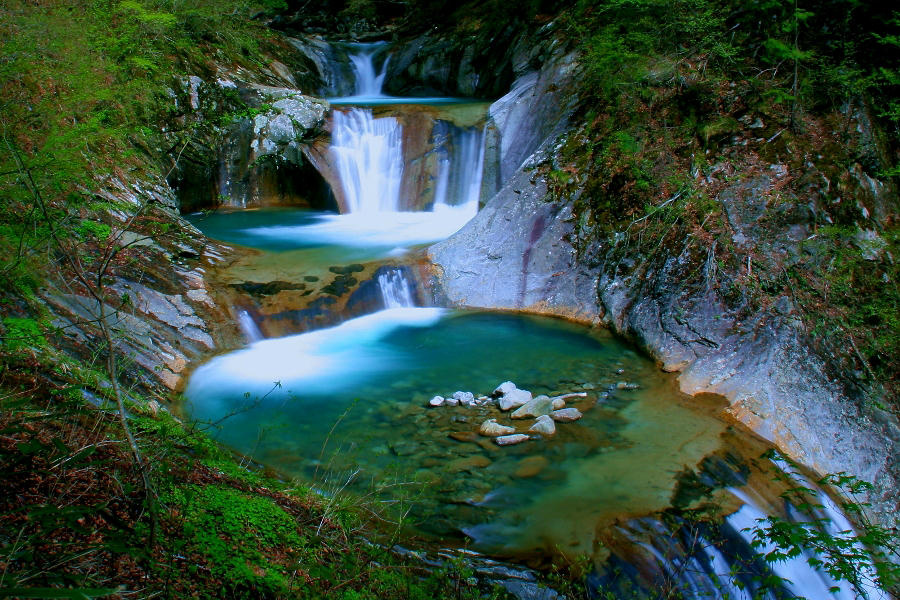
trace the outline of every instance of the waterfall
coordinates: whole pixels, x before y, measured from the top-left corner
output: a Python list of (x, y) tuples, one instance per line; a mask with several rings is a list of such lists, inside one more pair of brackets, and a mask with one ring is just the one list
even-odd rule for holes
[(250, 314), (245, 310), (239, 310), (237, 317), (238, 324), (247, 341), (253, 343), (263, 339), (264, 337)]
[(485, 137), (483, 129), (471, 128), (464, 129), (452, 127), (449, 134), (444, 139), (439, 148), (442, 155), (439, 164), (435, 195), (435, 206), (473, 206), (476, 213), (481, 190), (485, 149)]
[(385, 59), (380, 72), (376, 72), (374, 61), (375, 56), (385, 45), (385, 43), (359, 44), (352, 46), (359, 51), (349, 56), (355, 76), (355, 96), (364, 97), (383, 97), (382, 88), (386, 72), (389, 56)]
[(378, 275), (377, 279), (385, 307), (389, 309), (394, 308), (406, 308), (415, 306), (412, 291), (412, 286), (401, 269), (389, 269)]
[(391, 117), (375, 118), (371, 109), (353, 108), (346, 111), (334, 111), (331, 153), (332, 151), (349, 213), (373, 213), (396, 212), (399, 206), (403, 167), (402, 130), (398, 120)]

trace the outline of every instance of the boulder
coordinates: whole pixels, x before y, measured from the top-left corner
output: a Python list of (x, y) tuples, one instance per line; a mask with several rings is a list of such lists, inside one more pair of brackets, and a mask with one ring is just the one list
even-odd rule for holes
[(527, 402), (511, 414), (511, 418), (516, 419), (533, 418), (549, 414), (553, 409), (552, 401), (547, 395), (541, 395)]
[(530, 440), (530, 436), (523, 434), (515, 434), (511, 435), (506, 435), (493, 438), (495, 443), (500, 446), (505, 446), (518, 444)]
[(529, 433), (534, 433), (549, 436), (555, 435), (556, 429), (553, 419), (548, 415), (541, 415), (529, 429)]
[(495, 419), (489, 419), (482, 423), (479, 429), (479, 433), (484, 436), (493, 437), (506, 435), (515, 433), (515, 428), (497, 423)]
[(516, 385), (510, 381), (505, 381), (498, 386), (492, 393), (491, 396), (495, 398), (501, 397), (512, 391), (517, 389)]
[(499, 398), (498, 402), (501, 410), (505, 411), (525, 405), (533, 399), (530, 391), (518, 389), (514, 389)]
[(552, 411), (549, 415), (552, 420), (560, 422), (572, 422), (582, 418), (583, 414), (576, 408), (566, 408), (564, 409)]

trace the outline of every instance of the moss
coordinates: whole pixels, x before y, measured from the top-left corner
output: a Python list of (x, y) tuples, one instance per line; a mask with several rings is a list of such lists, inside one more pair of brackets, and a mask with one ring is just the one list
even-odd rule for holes
[(30, 318), (22, 318), (8, 317), (3, 319), (3, 324), (6, 330), (3, 340), (3, 345), (9, 350), (13, 351), (31, 347), (37, 347), (41, 348), (47, 346), (47, 341), (43, 334), (39, 325), (36, 321)]

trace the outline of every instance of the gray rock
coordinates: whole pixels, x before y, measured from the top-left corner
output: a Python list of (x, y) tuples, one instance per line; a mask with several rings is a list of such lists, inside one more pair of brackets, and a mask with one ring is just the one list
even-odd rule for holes
[(515, 428), (497, 423), (495, 419), (489, 419), (482, 423), (479, 429), (479, 434), (489, 437), (506, 436), (515, 433)]
[(565, 598), (552, 589), (537, 583), (517, 580), (504, 580), (500, 582), (507, 591), (519, 600), (559, 600)]
[(528, 432), (539, 434), (546, 436), (551, 436), (556, 434), (556, 428), (553, 419), (548, 415), (541, 415), (529, 429)]
[(561, 409), (565, 407), (566, 403), (565, 399), (559, 397), (551, 398), (552, 409), (556, 410)]
[(549, 414), (553, 409), (552, 399), (545, 395), (540, 395), (526, 403), (512, 413), (511, 418), (516, 419), (533, 418)]
[(495, 437), (494, 440), (495, 443), (500, 446), (505, 446), (519, 444), (527, 441), (532, 438), (530, 436), (523, 434), (513, 434), (511, 435), (507, 435)]
[(576, 408), (564, 408), (566, 409), (555, 410), (551, 412), (549, 416), (555, 421), (562, 422), (572, 422), (582, 418), (583, 414)]

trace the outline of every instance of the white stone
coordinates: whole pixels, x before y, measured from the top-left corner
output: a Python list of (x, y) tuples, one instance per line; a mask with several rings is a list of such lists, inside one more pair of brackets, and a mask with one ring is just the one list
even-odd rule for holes
[(543, 415), (538, 417), (534, 424), (527, 430), (531, 433), (535, 433), (550, 437), (556, 433), (555, 423), (551, 417), (547, 415)]
[(479, 434), (489, 437), (503, 436), (515, 433), (515, 428), (497, 423), (495, 419), (489, 419), (482, 423), (479, 429)]
[(525, 405), (532, 400), (532, 394), (530, 391), (517, 389), (514, 389), (504, 394), (499, 400), (499, 405), (501, 410), (505, 411)]
[(433, 407), (436, 407), (443, 406), (445, 402), (445, 400), (442, 396), (436, 395), (429, 401), (429, 405)]
[(583, 417), (582, 413), (576, 408), (567, 408), (551, 412), (549, 416), (555, 421), (562, 422), (573, 422)]
[(496, 437), (494, 438), (494, 442), (498, 445), (503, 446), (519, 444), (529, 440), (530, 436), (523, 434), (514, 434), (512, 435), (508, 435)]

